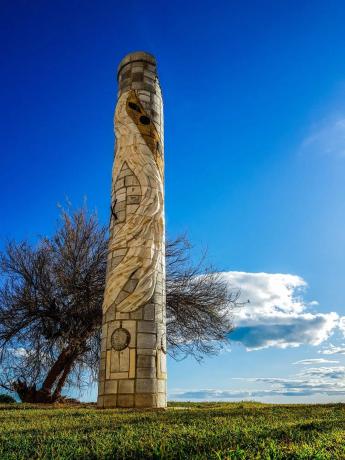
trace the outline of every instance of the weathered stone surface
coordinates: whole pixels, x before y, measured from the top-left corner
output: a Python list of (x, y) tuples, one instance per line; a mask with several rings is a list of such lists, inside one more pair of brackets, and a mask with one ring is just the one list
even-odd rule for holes
[(152, 348), (156, 347), (156, 335), (154, 334), (142, 333), (138, 333), (137, 336), (137, 344), (138, 348)]
[(139, 379), (139, 377), (136, 381), (136, 393), (157, 393), (157, 380), (155, 379)]
[(137, 367), (140, 368), (154, 368), (155, 366), (155, 358), (154, 356), (146, 355), (138, 355), (137, 360)]
[(118, 393), (123, 393), (127, 394), (134, 393), (134, 387), (135, 381), (133, 380), (123, 380), (118, 382), (119, 384), (118, 389)]
[(162, 337), (165, 332), (164, 188), (163, 179), (164, 162), (162, 101), (154, 57), (141, 51), (126, 56), (120, 63), (118, 73), (119, 89), (115, 117), (116, 146), (111, 197), (111, 212), (109, 250), (103, 311), (103, 318), (98, 407), (166, 407), (166, 367), (162, 349)]
[(151, 333), (155, 333), (157, 328), (155, 323), (152, 321), (138, 321), (138, 332), (144, 332)]
[(117, 393), (118, 381), (116, 380), (107, 380), (105, 383), (105, 389), (104, 387), (105, 394), (110, 394)]
[(156, 368), (154, 367), (150, 368), (137, 368), (137, 377), (140, 378), (146, 378), (144, 379), (151, 378), (155, 378), (156, 376)]
[(127, 408), (134, 407), (134, 395), (132, 394), (118, 394), (117, 399), (117, 406), (120, 407)]
[(149, 408), (153, 407), (153, 408), (157, 407), (157, 395), (155, 394), (136, 394), (135, 401), (135, 407), (140, 408)]

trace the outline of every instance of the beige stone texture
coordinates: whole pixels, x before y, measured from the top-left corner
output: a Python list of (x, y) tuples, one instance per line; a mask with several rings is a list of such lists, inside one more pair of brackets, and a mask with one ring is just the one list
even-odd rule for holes
[(155, 378), (156, 376), (156, 368), (138, 368), (137, 371), (137, 377), (140, 378), (146, 378), (144, 379), (151, 378)]
[(105, 394), (112, 394), (117, 393), (118, 381), (116, 380), (106, 380), (104, 388)]
[(118, 382), (119, 386), (118, 387), (118, 393), (127, 394), (134, 393), (134, 387), (135, 381), (133, 380), (123, 380)]
[(137, 367), (140, 368), (155, 368), (155, 358), (154, 356), (146, 355), (138, 355), (137, 360)]
[(156, 342), (157, 342), (155, 334), (142, 333), (138, 333), (137, 336), (137, 347), (140, 348), (152, 348), (156, 347)]
[(128, 347), (127, 348), (119, 352), (120, 372), (123, 371), (129, 371), (129, 363), (130, 351)]
[(157, 327), (154, 321), (138, 321), (138, 332), (156, 333)]
[(144, 311), (144, 319), (147, 320), (154, 320), (155, 318), (155, 308), (154, 304), (149, 304), (145, 306)]
[(134, 378), (136, 373), (136, 351), (135, 349), (131, 349), (130, 352), (130, 363), (129, 374), (129, 378)]
[(135, 407), (140, 408), (153, 408), (157, 407), (157, 395), (155, 394), (136, 394), (135, 399)]
[(164, 379), (158, 379), (157, 382), (157, 391), (160, 393), (164, 393), (165, 395), (166, 391), (166, 380)]
[(126, 408), (134, 407), (134, 395), (132, 394), (118, 394), (117, 399), (117, 407), (121, 407)]
[(157, 407), (160, 408), (166, 408), (167, 404), (167, 400), (166, 393), (158, 393), (157, 398)]
[[(126, 56), (120, 63), (118, 71), (118, 98), (114, 119), (116, 139), (115, 156), (112, 175), (110, 235), (103, 313), (98, 407), (130, 407), (166, 407), (166, 357), (162, 350), (162, 337), (165, 333), (165, 268), (164, 171), (164, 144), (162, 98), (156, 71), (155, 59), (147, 53), (137, 52)], [(112, 334), (119, 328), (126, 330), (117, 333), (112, 342)]]
[(157, 380), (155, 379), (138, 379), (140, 378), (136, 379), (136, 393), (156, 393), (157, 391)]
[(108, 394), (103, 396), (103, 407), (106, 408), (113, 408), (117, 407), (117, 395), (115, 394)]

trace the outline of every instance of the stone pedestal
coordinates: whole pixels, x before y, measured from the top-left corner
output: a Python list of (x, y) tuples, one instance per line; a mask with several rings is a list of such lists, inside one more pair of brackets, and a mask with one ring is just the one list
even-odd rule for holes
[(156, 62), (153, 56), (142, 51), (127, 55), (121, 62), (118, 69), (118, 99), (114, 118), (116, 141), (112, 180), (110, 235), (106, 285), (103, 309), (103, 321), (99, 386), (98, 407), (103, 408), (121, 407), (166, 408), (166, 328), (165, 311), (164, 168), (162, 97), (156, 70)]

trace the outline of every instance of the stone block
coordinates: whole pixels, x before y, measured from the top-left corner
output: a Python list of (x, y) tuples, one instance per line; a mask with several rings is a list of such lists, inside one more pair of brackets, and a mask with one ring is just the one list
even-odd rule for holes
[(138, 348), (152, 348), (156, 347), (156, 335), (154, 334), (142, 333), (138, 333), (137, 336), (137, 344)]
[(136, 350), (134, 349), (130, 349), (130, 363), (129, 374), (129, 378), (135, 378), (136, 370)]
[(167, 404), (167, 398), (165, 393), (158, 393), (157, 398), (157, 406), (155, 407), (162, 408), (166, 408)]
[(105, 381), (104, 389), (104, 393), (107, 394), (115, 394), (117, 393), (117, 389), (118, 383), (116, 380), (109, 380)]
[(129, 372), (112, 372), (114, 373), (109, 373), (107, 377), (108, 379), (117, 380), (124, 379), (128, 379), (129, 377)]
[(106, 408), (114, 408), (118, 405), (116, 404), (117, 400), (117, 395), (115, 394), (110, 394), (108, 395), (104, 395), (103, 398), (103, 407)]
[(136, 393), (156, 393), (157, 389), (157, 380), (155, 379), (137, 379), (136, 382)]
[(154, 320), (155, 314), (155, 308), (154, 304), (147, 304), (144, 308), (144, 319), (147, 320)]
[(116, 319), (118, 320), (122, 320), (129, 319), (129, 313), (116, 312)]
[(130, 314), (130, 318), (133, 319), (142, 319), (143, 314), (143, 310), (144, 309), (140, 308), (139, 309), (131, 313)]
[(99, 408), (103, 408), (104, 401), (104, 397), (102, 396), (98, 396), (97, 401), (97, 407)]
[(145, 355), (138, 355), (137, 358), (137, 367), (140, 368), (155, 368), (155, 356)]
[(101, 381), (99, 381), (98, 390), (98, 394), (99, 396), (104, 394), (105, 386), (105, 381), (103, 380)]
[(156, 378), (156, 368), (138, 368), (137, 371), (137, 377), (146, 379), (147, 378), (151, 379), (152, 378)]
[(119, 394), (118, 397), (117, 401), (117, 405), (118, 407), (127, 408), (134, 407), (134, 395), (132, 394)]
[(135, 289), (138, 283), (138, 280), (134, 279), (129, 279), (131, 280), (128, 280), (123, 289), (127, 292), (130, 293), (132, 293)]
[(157, 405), (157, 396), (154, 394), (136, 394), (135, 401), (135, 407), (140, 408), (145, 408), (156, 407)]
[(134, 380), (123, 380), (118, 382), (118, 393), (125, 394), (135, 393), (134, 392)]
[(119, 191), (122, 187), (123, 189), (125, 185), (125, 178), (118, 178), (117, 180), (116, 178), (115, 187), (114, 186), (115, 190), (115, 191)]
[(156, 333), (156, 326), (155, 322), (151, 321), (138, 321), (138, 332), (155, 333)]
[(116, 305), (120, 304), (124, 299), (128, 297), (128, 292), (124, 292), (126, 291), (121, 290), (116, 299), (115, 302)]
[(164, 379), (158, 379), (157, 382), (157, 389), (158, 393), (166, 393), (166, 380)]
[(106, 372), (104, 370), (100, 370), (99, 373), (99, 381), (104, 380), (106, 377)]
[(110, 350), (110, 372), (120, 372), (120, 356), (119, 352), (114, 350)]
[(159, 356), (160, 362), (160, 370), (162, 373), (166, 373), (167, 372), (166, 361), (166, 354), (164, 352), (160, 352), (160, 358)]
[(129, 348), (127, 348), (119, 352), (120, 370), (120, 372), (127, 371), (129, 371)]
[(109, 322), (115, 319), (115, 306), (113, 303), (107, 310), (105, 314), (105, 321), (108, 322)]
[(138, 348), (137, 350), (137, 354), (140, 355), (145, 355), (156, 356), (157, 352), (156, 349)]

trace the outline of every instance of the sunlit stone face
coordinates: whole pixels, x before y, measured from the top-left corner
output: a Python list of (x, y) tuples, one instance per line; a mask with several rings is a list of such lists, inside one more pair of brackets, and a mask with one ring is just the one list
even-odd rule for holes
[(116, 141), (115, 157), (113, 169), (110, 236), (106, 286), (103, 307), (102, 351), (99, 380), (98, 407), (166, 407), (165, 289), (164, 218), (164, 166), (162, 98), (157, 76), (154, 57), (145, 53), (132, 53), (122, 61), (119, 68), (119, 95), (114, 118)]

